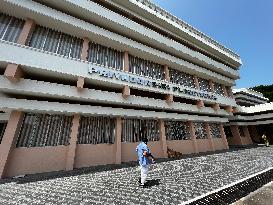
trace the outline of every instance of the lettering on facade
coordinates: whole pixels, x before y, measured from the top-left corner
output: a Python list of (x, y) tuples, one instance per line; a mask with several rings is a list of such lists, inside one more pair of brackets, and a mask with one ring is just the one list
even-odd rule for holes
[(144, 79), (146, 78), (131, 75), (117, 71), (111, 70), (105, 68), (90, 66), (88, 70), (89, 75), (94, 73), (99, 75), (100, 76), (113, 79), (117, 79), (118, 80), (141, 85), (150, 87), (155, 88), (161, 89), (165, 91), (170, 91), (172, 90), (175, 94), (175, 92), (188, 95), (207, 99), (216, 100), (218, 99), (215, 95), (198, 91), (193, 90), (185, 88), (181, 88), (180, 86), (175, 86), (175, 85), (162, 82), (158, 82), (150, 79)]

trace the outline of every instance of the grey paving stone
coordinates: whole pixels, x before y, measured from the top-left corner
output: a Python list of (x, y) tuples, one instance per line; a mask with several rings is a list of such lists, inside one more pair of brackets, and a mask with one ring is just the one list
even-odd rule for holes
[(84, 205), (93, 204), (179, 204), (184, 201), (201, 195), (261, 171), (273, 165), (273, 147), (268, 148), (262, 147), (257, 148), (244, 149), (216, 154), (182, 159), (173, 161), (165, 161), (158, 163), (152, 167), (149, 173), (148, 182), (149, 186), (145, 189), (140, 188), (137, 183), (140, 173), (139, 168), (133, 163), (124, 164), (119, 167), (113, 165), (101, 166), (75, 170), (71, 172), (59, 172), (29, 176), (23, 178), (13, 179), (6, 179), (0, 180), (0, 204), (80, 204)]

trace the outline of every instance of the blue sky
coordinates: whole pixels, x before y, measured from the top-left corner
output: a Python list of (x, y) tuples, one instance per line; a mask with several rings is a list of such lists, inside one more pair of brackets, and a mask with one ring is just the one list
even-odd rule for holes
[(262, 84), (266, 85), (273, 84), (273, 0), (152, 0), (166, 10), (170, 12), (227, 47), (234, 51), (241, 56), (243, 64), (240, 68), (240, 79), (236, 81), (236, 88), (249, 87)]

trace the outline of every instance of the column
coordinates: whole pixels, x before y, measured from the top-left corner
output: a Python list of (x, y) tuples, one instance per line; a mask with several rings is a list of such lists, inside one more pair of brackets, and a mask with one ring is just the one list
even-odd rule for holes
[(128, 85), (124, 85), (126, 86), (123, 86), (122, 93), (123, 98), (128, 98), (130, 95), (130, 87)]
[(226, 88), (223, 84), (221, 84), (222, 90), (223, 88), (224, 96), (227, 97), (228, 97), (228, 94)]
[(124, 66), (123, 70), (126, 72), (129, 72), (129, 53), (130, 52), (126, 51), (124, 53)]
[(19, 79), (24, 77), (24, 71), (18, 66), (20, 65), (14, 64), (8, 64), (5, 70), (4, 75), (8, 80), (14, 83), (19, 81)]
[[(198, 78), (195, 74), (194, 77), (194, 81), (196, 89), (196, 90), (200, 90), (200, 86), (199, 83)], [(204, 103), (203, 100), (197, 100), (196, 104), (199, 110), (200, 109), (204, 107)]]
[(236, 125), (232, 125), (230, 126), (232, 134), (233, 138), (232, 136), (232, 141), (233, 145), (241, 145), (243, 144), (242, 141), (239, 131), (238, 126)]
[(16, 140), (23, 120), (23, 113), (20, 111), (12, 111), (10, 115), (9, 121), (8, 121), (2, 141), (0, 145), (0, 178), (3, 178), (5, 173), (10, 155), (16, 144)]
[(211, 150), (214, 151), (215, 151), (214, 143), (213, 140), (211, 132), (209, 123), (207, 122), (205, 122), (205, 125), (206, 133), (208, 137), (209, 142)]
[(194, 152), (197, 153), (199, 152), (198, 147), (197, 141), (195, 133), (195, 129), (194, 125), (192, 121), (189, 121), (188, 123), (189, 127), (189, 131), (191, 138), (193, 144)]
[[(126, 51), (124, 53), (124, 64), (123, 71), (128, 72), (129, 72), (129, 53), (130, 52)], [(122, 90), (122, 95), (124, 98), (128, 98), (130, 95), (130, 87), (127, 85), (125, 85)]]
[(233, 113), (233, 109), (232, 106), (225, 106), (225, 110), (229, 113)]
[(200, 86), (199, 83), (198, 78), (195, 74), (193, 77), (194, 77), (194, 81), (196, 89), (199, 90), (200, 90)]
[[(169, 69), (167, 65), (164, 65), (165, 80), (165, 81), (170, 82), (170, 80)], [(169, 104), (173, 102), (173, 94), (167, 94), (165, 97), (166, 102)]]
[(229, 147), (228, 143), (224, 129), (224, 128), (223, 124), (220, 124), (220, 131), (223, 142), (223, 144), (224, 144), (226, 149), (229, 149)]
[(67, 151), (66, 162), (66, 171), (71, 170), (73, 170), (74, 166), (75, 157), (77, 142), (78, 131), (80, 124), (80, 115), (78, 114), (74, 114), (73, 118), (71, 131), (70, 136), (70, 140)]
[(90, 40), (89, 39), (85, 37), (84, 39), (83, 37), (83, 44), (81, 54), (81, 60), (86, 61), (87, 61), (88, 55), (89, 44)]
[(233, 96), (232, 88), (230, 86), (226, 86), (226, 90), (229, 95), (229, 97), (233, 98), (234, 100), (234, 94)]
[(29, 38), (31, 34), (35, 27), (35, 22), (31, 19), (26, 19), (25, 23), (24, 24), (23, 28), (18, 38), (17, 43), (21, 44), (26, 45), (27, 41)]
[(249, 131), (247, 126), (243, 126), (243, 129), (245, 136), (248, 140), (247, 139), (248, 143), (249, 144), (253, 144)]
[(83, 88), (84, 86), (84, 77), (80, 77), (82, 76), (78, 77), (77, 84), (77, 88), (80, 92)]
[(212, 80), (209, 80), (210, 88), (211, 88), (211, 92), (214, 93), (215, 91), (214, 85)]
[(121, 140), (122, 124), (122, 120), (119, 116), (117, 119), (116, 117), (115, 128), (116, 126), (115, 139), (115, 164), (120, 164), (121, 162)]
[[(215, 93), (215, 89), (214, 84), (212, 80), (209, 80), (209, 82), (212, 94), (213, 93)], [(220, 110), (220, 107), (218, 103), (216, 103), (212, 105), (212, 108), (216, 111)]]
[(160, 138), (160, 142), (163, 154), (163, 158), (168, 158), (167, 149), (166, 135), (165, 132), (165, 125), (164, 120), (160, 119), (162, 120), (159, 120), (159, 124)]

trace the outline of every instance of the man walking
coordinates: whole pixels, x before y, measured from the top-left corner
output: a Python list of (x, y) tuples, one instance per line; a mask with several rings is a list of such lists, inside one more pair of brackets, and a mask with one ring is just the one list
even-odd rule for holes
[(136, 150), (138, 155), (138, 158), (141, 170), (140, 186), (143, 187), (145, 186), (145, 183), (147, 176), (149, 168), (149, 164), (150, 164), (149, 160), (150, 156), (152, 159), (152, 163), (155, 163), (154, 157), (152, 155), (147, 145), (148, 141), (148, 139), (147, 138), (143, 138), (141, 143), (137, 146)]

